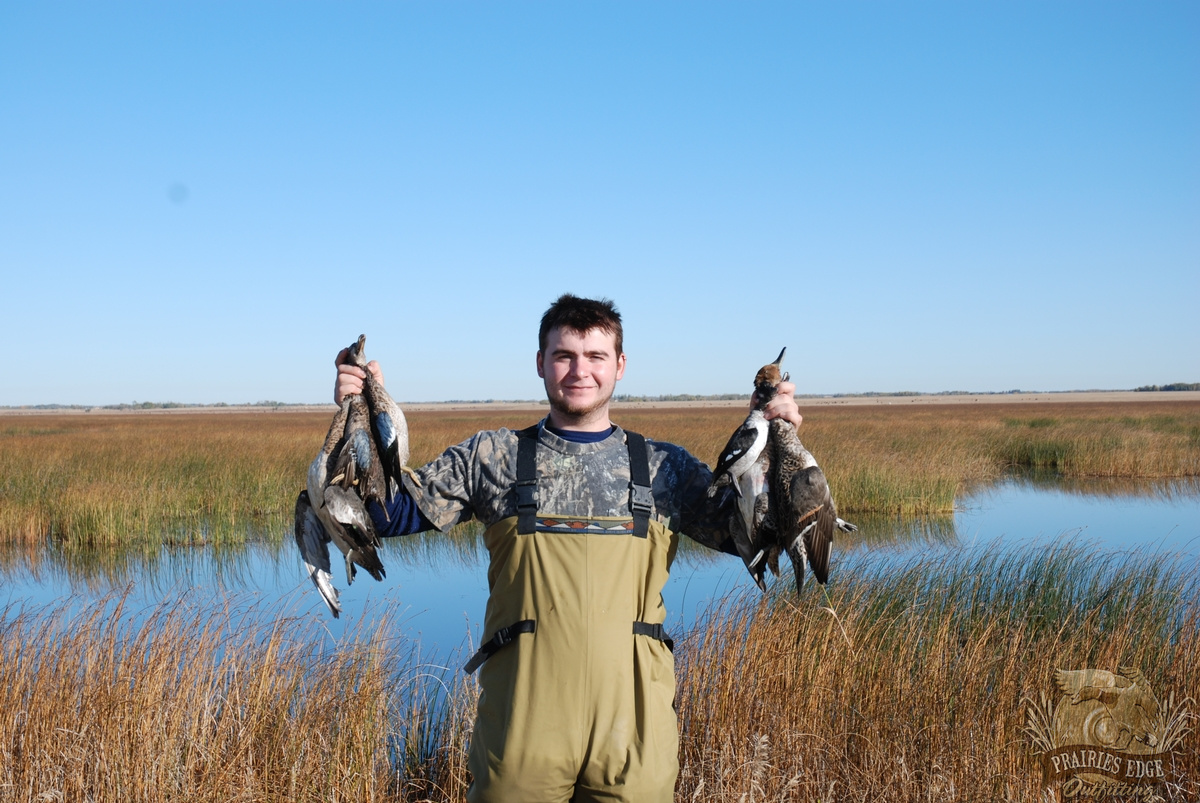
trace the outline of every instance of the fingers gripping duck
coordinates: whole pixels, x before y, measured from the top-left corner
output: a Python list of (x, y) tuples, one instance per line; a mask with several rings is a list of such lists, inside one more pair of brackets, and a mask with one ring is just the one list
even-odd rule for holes
[[(295, 516), (295, 538), (310, 577), (335, 619), (341, 610), (337, 591), (332, 582), (328, 546), (331, 541), (344, 556), (348, 584), (353, 582), (358, 566), (379, 582), (386, 574), (377, 552), (380, 540), (366, 506), (368, 502), (379, 504), (386, 511), (386, 502), (398, 491), (401, 472), (412, 473), (406, 464), (409, 455), (407, 426), (403, 413), (369, 369), (361, 394), (350, 394), (341, 401), (321, 449), (308, 468), (306, 489), (297, 497)], [(348, 361), (365, 369), (365, 334), (347, 349)]]

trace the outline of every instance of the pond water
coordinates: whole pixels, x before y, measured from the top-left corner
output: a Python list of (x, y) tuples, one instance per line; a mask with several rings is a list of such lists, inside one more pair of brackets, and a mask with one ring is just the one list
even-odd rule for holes
[[(335, 583), (342, 591), (343, 617), (333, 620), (309, 581), (289, 533), (275, 541), (237, 549), (177, 548), (144, 553), (69, 554), (47, 549), (31, 556), (29, 549), (0, 553), (0, 600), (7, 616), (67, 599), (81, 606), (116, 592), (128, 592), (127, 610), (147, 609), (185, 594), (211, 599), (212, 604), (285, 613), (321, 623), (314, 631), (333, 643), (362, 627), (370, 628), (378, 612), (389, 610), (401, 635), (419, 642), (427, 656), (468, 650), (479, 641), (486, 594), (486, 553), (479, 538), (424, 535), (387, 541), (381, 556), (389, 574), (382, 584), (362, 573), (351, 587), (335, 568)], [(1103, 551), (1140, 550), (1173, 554), (1200, 567), (1200, 487), (1195, 483), (1142, 483), (1064, 482), (1053, 477), (1012, 478), (964, 497), (954, 515), (913, 521), (884, 518), (859, 519), (860, 534), (841, 538), (834, 546), (833, 577), (862, 560), (903, 560), (944, 550), (1054, 542), (1066, 538), (1088, 543)], [(668, 630), (676, 633), (687, 627), (711, 600), (754, 587), (738, 559), (684, 545), (664, 594), (669, 613)], [(792, 582), (786, 570), (780, 581)]]

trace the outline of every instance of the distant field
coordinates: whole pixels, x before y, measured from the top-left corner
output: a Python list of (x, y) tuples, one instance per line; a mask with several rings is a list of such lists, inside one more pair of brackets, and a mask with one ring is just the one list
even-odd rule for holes
[[(796, 396), (801, 408), (850, 405), (969, 404), (1084, 403), (1145, 402), (1200, 402), (1200, 391), (1120, 391), (1019, 392), (1001, 393), (919, 393), (824, 396)], [(99, 415), (152, 415), (200, 413), (220, 414), (300, 412), (327, 412), (330, 416), (336, 408), (331, 404), (297, 404), (279, 405), (260, 403), (251, 405), (228, 405), (192, 406), (176, 404), (161, 406), (115, 408), (94, 406), (50, 407), (0, 407), (0, 415), (50, 415), (80, 413)], [(546, 411), (545, 401), (462, 401), (458, 402), (401, 402), (405, 410), (437, 412), (537, 410)], [(615, 401), (612, 406), (617, 410), (674, 408), (679, 409), (714, 407), (744, 408), (747, 404), (746, 397), (735, 399), (720, 398), (681, 400)]]
[[(122, 543), (201, 543), (241, 541), (285, 531), (308, 464), (323, 440), (332, 412), (305, 412), (0, 415), (0, 542), (28, 541), (49, 535), (66, 542), (94, 545)], [(1020, 467), (1048, 469), (1073, 477), (1200, 477), (1200, 401), (1133, 400), (1117, 402), (1067, 402), (833, 405), (807, 407), (801, 435), (826, 470), (842, 512), (912, 515), (949, 512), (964, 489)], [(744, 405), (630, 405), (615, 408), (614, 421), (654, 438), (680, 444), (710, 465), (744, 414)], [(420, 464), (481, 429), (526, 426), (544, 415), (545, 406), (518, 408), (473, 405), (468, 407), (409, 410), (413, 464)], [(1161, 397), (1173, 394), (1128, 394)]]

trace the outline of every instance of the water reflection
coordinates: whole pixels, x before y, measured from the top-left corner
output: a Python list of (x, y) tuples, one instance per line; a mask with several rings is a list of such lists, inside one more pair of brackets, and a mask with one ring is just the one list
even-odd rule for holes
[(953, 547), (958, 543), (954, 514), (908, 517), (876, 514), (855, 516), (852, 521), (860, 530), (850, 535), (838, 534), (835, 544), (835, 552), (847, 553), (852, 552), (862, 553), (883, 550), (899, 552), (913, 552), (930, 546)]
[(1031, 471), (1014, 472), (999, 483), (979, 488), (971, 496), (990, 493), (1007, 488), (1032, 489), (1056, 494), (1115, 499), (1137, 499), (1141, 500), (1188, 503), (1200, 496), (1200, 478), (1168, 478), (1143, 481), (1131, 481), (1125, 478), (1105, 477), (1064, 477), (1052, 471)]
[[(479, 525), (472, 522), (448, 535), (432, 534), (387, 540), (381, 555), (388, 572), (384, 583), (376, 583), (363, 574), (349, 587), (339, 563), (333, 577), (341, 592), (344, 615), (333, 621), (306, 576), (290, 533), (277, 532), (268, 540), (225, 548), (167, 547), (145, 550), (68, 550), (46, 543), (0, 549), (1, 600), (8, 616), (25, 607), (46, 605), (74, 595), (84, 602), (115, 592), (128, 594), (128, 606), (153, 607), (170, 598), (199, 593), (224, 601), (236, 597), (249, 606), (276, 601), (336, 642), (385, 607), (401, 612), (403, 634), (436, 651), (467, 650), (477, 643), (487, 593), (486, 554)], [(1090, 480), (1063, 481), (1046, 475), (1021, 475), (978, 490), (963, 499), (954, 515), (908, 519), (861, 516), (855, 519), (861, 530), (854, 536), (840, 536), (835, 546), (833, 573), (835, 583), (839, 557), (854, 563), (860, 555), (896, 563), (935, 550), (959, 550), (982, 544), (1057, 540), (1065, 534), (1116, 551), (1134, 547), (1176, 553), (1194, 561), (1200, 557), (1200, 482), (1139, 483)], [(668, 628), (676, 631), (688, 626), (712, 599), (752, 588), (748, 575), (738, 560), (707, 550), (684, 539), (664, 597), (669, 611)], [(780, 579), (791, 584), (790, 571)]]
[(128, 585), (138, 585), (159, 596), (182, 587), (209, 587), (231, 591), (253, 586), (261, 580), (261, 566), (277, 567), (272, 579), (290, 578), (292, 567), (281, 564), (281, 553), (294, 546), (290, 540), (274, 538), (242, 545), (202, 547), (162, 546), (155, 548), (65, 548), (48, 539), (38, 543), (0, 546), (0, 582), (7, 584), (30, 583), (58, 586), (63, 597), (71, 594), (97, 596)]

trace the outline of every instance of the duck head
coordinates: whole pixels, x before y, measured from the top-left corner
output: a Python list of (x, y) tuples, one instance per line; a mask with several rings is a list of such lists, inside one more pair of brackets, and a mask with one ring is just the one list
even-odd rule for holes
[(348, 349), (348, 362), (366, 370), (367, 362), (365, 355), (365, 334), (361, 334), (355, 343), (351, 344)]
[(764, 366), (757, 372), (754, 382), (754, 392), (753, 397), (755, 405), (760, 408), (774, 398), (779, 383), (788, 379), (788, 374), (781, 374), (780, 366), (786, 350), (785, 346), (775, 361)]

